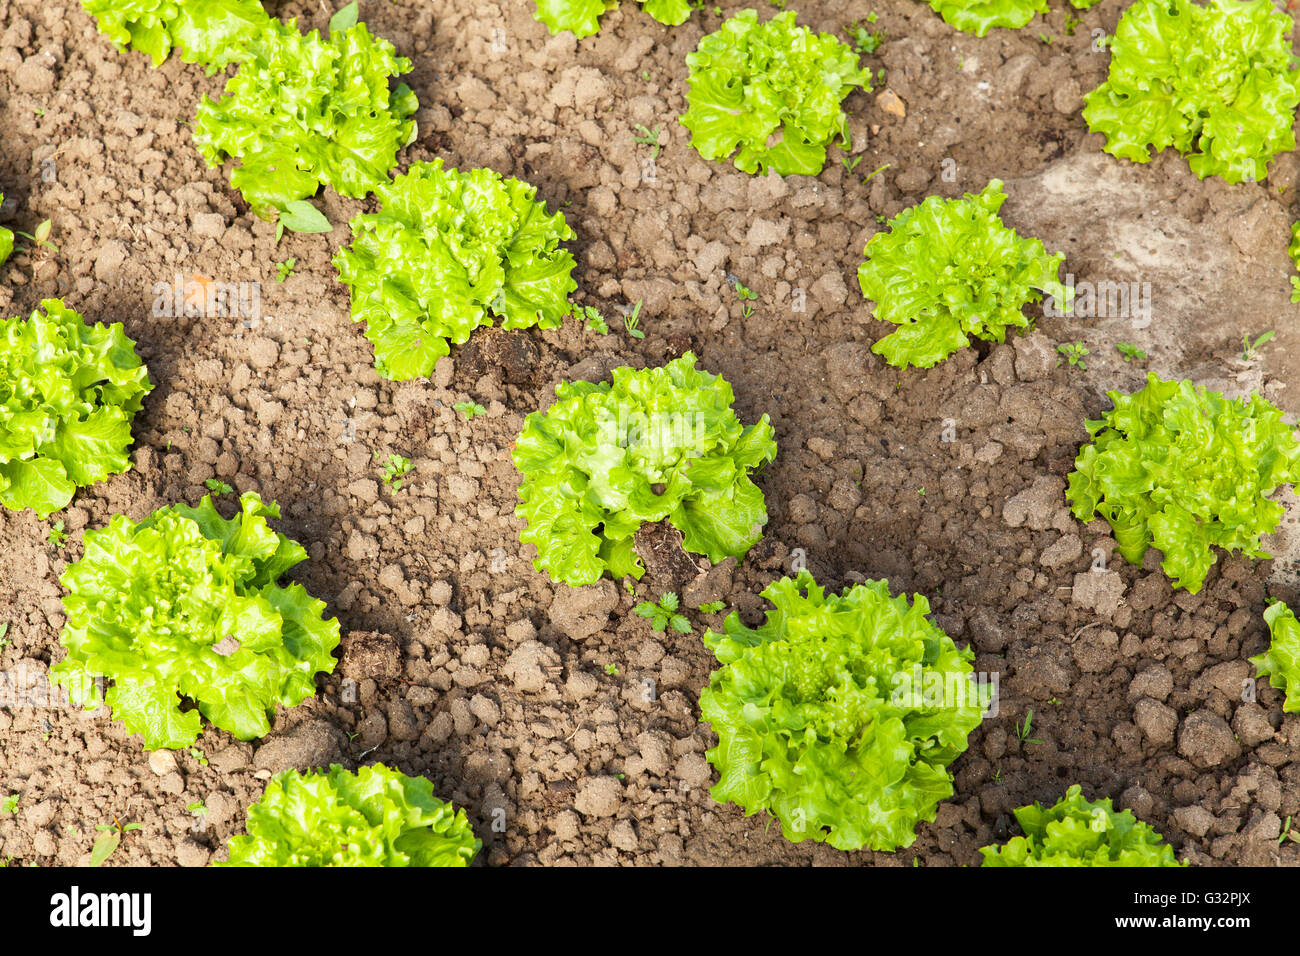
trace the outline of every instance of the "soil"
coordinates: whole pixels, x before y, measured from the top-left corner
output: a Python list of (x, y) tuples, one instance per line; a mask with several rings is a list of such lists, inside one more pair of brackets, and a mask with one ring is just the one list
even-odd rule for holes
[[(1221, 556), (1201, 594), (1172, 591), (1152, 552), (1141, 569), (1124, 564), (1100, 522), (1082, 526), (1065, 510), (1065, 476), (1107, 389), (1138, 386), (1147, 368), (1232, 390), (1259, 388), (1291, 412), (1300, 411), (1286, 249), (1300, 159), (1280, 156), (1268, 184), (1199, 182), (1176, 154), (1140, 167), (1105, 156), (1080, 119), (1081, 95), (1103, 79), (1108, 56), (1091, 51), (1094, 29), (1113, 30), (1122, 3), (1105, 0), (1068, 33), (1064, 4), (1023, 30), (967, 37), (912, 0), (797, 2), (802, 24), (829, 31), (876, 10), (887, 41), (866, 61), (904, 105), (906, 117), (884, 110), (875, 91), (851, 96), (853, 173), (834, 158), (820, 177), (753, 177), (697, 156), (676, 118), (684, 109), (685, 56), (720, 19), (710, 11), (666, 29), (626, 2), (593, 38), (549, 37), (525, 0), (363, 3), (362, 18), (413, 61), (420, 137), (400, 158), (487, 167), (527, 180), (574, 225), (581, 299), (611, 317), (608, 337), (580, 330), (481, 334), (440, 364), (432, 381), (382, 381), (328, 260), (365, 204), (322, 194), (333, 234), (276, 238), (193, 148), (188, 130), (198, 100), (224, 83), (174, 59), (155, 71), (141, 54), (117, 54), (77, 3), (0, 0), (0, 186), (9, 198), (0, 221), (28, 232), (49, 216), (59, 251), (21, 252), (0, 271), (0, 313), (24, 314), (56, 294), (93, 321), (124, 322), (157, 384), (135, 424), (134, 470), (81, 492), (62, 516), (71, 538), (57, 549), (33, 513), (0, 512), (0, 619), (11, 623), (0, 666), (36, 699), (0, 709), (0, 795), (17, 794), (17, 811), (0, 817), (0, 859), (44, 865), (86, 863), (99, 823), (139, 821), (108, 864), (202, 865), (218, 858), (273, 771), (380, 760), (432, 779), (439, 794), (468, 808), (489, 865), (660, 864), (976, 865), (978, 847), (1014, 834), (1013, 807), (1057, 799), (1072, 782), (1134, 810), (1194, 864), (1297, 864), (1300, 846), (1277, 841), (1285, 818), (1300, 811), (1299, 719), (1263, 681), (1256, 702), (1242, 702), (1249, 657), (1265, 648), (1265, 598), (1297, 598), (1293, 509), (1272, 562)], [(713, 663), (698, 633), (654, 631), (630, 610), (638, 600), (680, 587), (687, 605), (722, 599), (754, 624), (765, 606), (757, 591), (801, 559), (828, 588), (876, 577), (931, 598), (935, 620), (1000, 680), (1001, 703), (954, 766), (956, 792), (904, 852), (854, 853), (786, 841), (762, 818), (710, 800), (712, 735), (695, 704)], [(58, 575), (80, 555), (83, 529), (201, 496), (210, 477), (281, 502), (279, 527), (312, 555), (293, 574), (343, 622), (342, 662), (314, 700), (278, 714), (272, 735), (253, 745), (209, 729), (193, 750), (152, 756), (105, 715), (56, 706), (39, 692), (63, 622)], [(651, 572), (632, 595), (612, 583), (576, 590), (553, 586), (520, 545), (511, 445), (527, 413), (549, 403), (555, 382), (666, 361), (688, 348), (733, 383), (742, 420), (771, 415), (781, 451), (760, 478), (771, 516), (765, 540), (742, 562), (681, 561), (665, 528), (643, 531)], [(928, 195), (979, 191), (993, 176), (1007, 181), (1006, 222), (1064, 252), (1077, 281), (1150, 282), (1152, 317), (1044, 318), (1033, 334), (900, 375), (868, 350), (888, 329), (872, 320), (854, 280), (865, 242), (886, 218)], [(196, 273), (221, 282), (260, 283), (260, 316), (155, 317), (155, 289)], [(383, 485), (374, 453), (407, 455), (415, 465), (399, 492)], [(322, 5), (270, 3), (271, 12), (324, 28)], [(1087, 370), (1058, 364), (1055, 345), (1080, 340), (1091, 349)], [(1254, 363), (1240, 362), (1241, 334), (1278, 331)], [(640, 299), (644, 340), (625, 335), (618, 312)], [(635, 124), (661, 129), (662, 150), (651, 168)], [(1143, 367), (1124, 364), (1113, 343), (1128, 340), (1151, 353)], [(758, 292), (748, 317), (727, 276)], [(469, 421), (451, 406), (468, 398), (487, 410)], [(277, 283), (275, 263), (293, 256), (294, 274)], [(1032, 707), (1032, 743), (1014, 732)]]

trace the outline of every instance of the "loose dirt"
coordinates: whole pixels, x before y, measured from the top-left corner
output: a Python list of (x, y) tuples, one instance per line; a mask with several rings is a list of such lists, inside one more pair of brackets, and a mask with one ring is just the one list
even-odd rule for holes
[[(0, 187), (9, 198), (0, 221), (26, 231), (50, 216), (58, 252), (22, 252), (0, 270), (0, 314), (22, 314), (56, 294), (93, 321), (124, 322), (157, 384), (136, 421), (135, 469), (80, 493), (62, 519), (73, 534), (60, 550), (32, 513), (0, 512), (0, 619), (11, 623), (0, 666), (36, 699), (0, 709), (0, 795), (17, 794), (17, 812), (0, 817), (0, 859), (44, 865), (86, 863), (98, 823), (140, 822), (109, 863), (205, 865), (223, 852), (270, 775), (286, 767), (381, 760), (434, 780), (438, 794), (467, 807), (491, 864), (719, 864), (976, 865), (978, 847), (1014, 833), (1013, 807), (1057, 799), (1072, 782), (1135, 810), (1195, 864), (1297, 864), (1300, 846), (1277, 842), (1284, 818), (1300, 811), (1299, 715), (1282, 715), (1280, 695), (1261, 683), (1255, 703), (1241, 700), (1251, 656), (1265, 647), (1265, 598), (1297, 598), (1294, 545), (1271, 563), (1221, 557), (1200, 595), (1172, 591), (1151, 554), (1141, 569), (1121, 562), (1101, 522), (1082, 526), (1065, 511), (1065, 477), (1108, 388), (1134, 388), (1148, 368), (1229, 388), (1261, 388), (1287, 410), (1300, 410), (1286, 249), (1300, 159), (1282, 156), (1268, 184), (1199, 182), (1175, 154), (1140, 167), (1105, 156), (1080, 119), (1081, 95), (1103, 79), (1108, 55), (1091, 51), (1095, 29), (1112, 31), (1122, 4), (1105, 0), (1067, 34), (1065, 6), (1025, 28), (978, 39), (952, 31), (926, 5), (905, 0), (800, 3), (800, 22), (827, 31), (876, 11), (887, 41), (867, 62), (906, 109), (861, 92), (851, 97), (853, 173), (835, 159), (818, 178), (753, 177), (697, 156), (675, 118), (685, 109), (685, 56), (720, 20), (709, 11), (669, 30), (626, 3), (594, 38), (549, 37), (525, 0), (363, 3), (362, 18), (413, 60), (420, 138), (400, 158), (489, 167), (530, 181), (575, 227), (581, 299), (611, 317), (608, 337), (580, 330), (479, 334), (424, 382), (381, 381), (328, 259), (348, 237), (346, 219), (373, 205), (322, 195), (333, 234), (275, 238), (192, 146), (188, 127), (201, 94), (217, 95), (224, 82), (176, 59), (153, 71), (142, 54), (117, 54), (76, 3), (0, 0)], [(698, 634), (654, 633), (633, 604), (675, 586), (690, 606), (722, 599), (753, 624), (764, 610), (757, 591), (802, 559), (828, 588), (876, 577), (930, 597), (937, 622), (1000, 680), (1001, 702), (956, 765), (956, 793), (905, 852), (853, 853), (783, 841), (778, 828), (709, 799), (711, 734), (695, 705), (713, 663)], [(294, 575), (343, 622), (342, 662), (314, 700), (277, 716), (273, 735), (254, 745), (208, 730), (193, 750), (151, 758), (113, 721), (49, 704), (40, 694), (47, 665), (62, 658), (59, 573), (80, 554), (83, 529), (201, 496), (210, 477), (281, 502), (280, 528), (311, 552)], [(550, 402), (555, 382), (666, 361), (688, 348), (733, 383), (742, 420), (771, 415), (781, 451), (760, 479), (771, 515), (766, 538), (745, 561), (713, 567), (673, 556), (663, 529), (647, 529), (652, 568), (635, 597), (612, 583), (576, 591), (552, 585), (519, 546), (510, 448), (526, 414)], [(888, 329), (872, 320), (854, 278), (864, 244), (886, 218), (928, 195), (979, 191), (994, 176), (1007, 181), (1006, 222), (1064, 252), (1078, 282), (1150, 282), (1151, 313), (1044, 319), (1030, 337), (961, 353), (933, 370), (898, 373), (868, 350)], [(196, 273), (221, 282), (261, 284), (258, 314), (214, 317), (155, 316), (157, 293)], [(407, 455), (415, 466), (397, 493), (383, 484), (374, 453)], [(1278, 331), (1259, 363), (1239, 363), (1242, 332)], [(272, 13), (324, 28), (320, 5), (271, 3)], [(1059, 365), (1055, 345), (1080, 340), (1091, 349), (1087, 370)], [(619, 310), (640, 299), (644, 341), (623, 334)], [(1147, 349), (1148, 366), (1125, 365), (1116, 340)], [(759, 293), (747, 318), (727, 275)], [(663, 132), (654, 164), (635, 124)], [(1032, 707), (1032, 743), (1019, 744), (1014, 729)], [(466, 421), (452, 403), (479, 401), (487, 413)], [(275, 263), (293, 256), (294, 274), (279, 284)]]

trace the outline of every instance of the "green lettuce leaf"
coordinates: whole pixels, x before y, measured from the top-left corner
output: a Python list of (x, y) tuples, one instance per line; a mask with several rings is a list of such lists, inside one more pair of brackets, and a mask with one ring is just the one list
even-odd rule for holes
[[(1294, 265), (1300, 271), (1300, 221), (1292, 224), (1292, 237), (1288, 249), (1288, 253)], [(1300, 302), (1300, 277), (1291, 276), (1292, 290), (1291, 302)], [(4, 257), (0, 257), (1, 262)]]
[(948, 24), (956, 29), (982, 37), (992, 28), (997, 27), (1018, 29), (1028, 24), (1036, 14), (1048, 14), (1048, 0), (928, 0), (931, 6)]
[(938, 803), (954, 794), (949, 764), (967, 748), (967, 739), (991, 701), (991, 693), (971, 679), (973, 656), (926, 619), (930, 604), (923, 595), (891, 597), (887, 581), (869, 581), (828, 597), (807, 570), (773, 583), (762, 593), (774, 606), (759, 629), (746, 628), (734, 612), (726, 620), (723, 634), (707, 631), (703, 640), (721, 663), (700, 695), (701, 719), (710, 723), (720, 742), (705, 755), (721, 774), (711, 793), (716, 801), (737, 803), (750, 815), (764, 810), (778, 818), (787, 840), (825, 842), (841, 850), (870, 849), (889, 851), (912, 844), (918, 823), (935, 819)]
[(520, 539), (537, 547), (535, 567), (574, 587), (594, 583), (604, 574), (640, 577), (644, 570), (631, 542), (639, 526), (666, 519), (683, 534), (685, 550), (707, 555), (715, 564), (728, 556), (742, 557), (759, 539), (768, 518), (762, 493), (750, 478), (750, 472), (772, 460), (776, 453), (773, 428), (765, 414), (756, 425), (743, 426), (731, 408), (735, 394), (724, 378), (695, 369), (695, 356), (689, 352), (663, 367), (636, 371), (625, 366), (612, 371), (612, 383), (571, 382), (557, 385), (555, 403), (546, 411), (528, 415), (512, 455), (522, 478), (516, 515), (528, 521)]
[[(552, 35), (568, 30), (580, 38), (592, 35), (599, 31), (599, 20), (603, 14), (619, 7), (619, 0), (535, 0), (535, 18), (547, 26)], [(641, 0), (644, 11), (654, 19), (667, 25), (679, 25), (689, 19), (692, 9), (686, 0)]]
[(477, 327), (491, 326), (495, 316), (506, 329), (557, 328), (570, 309), (568, 297), (578, 286), (571, 276), (575, 263), (571, 253), (558, 244), (575, 237), (561, 213), (548, 214), (534, 187), (488, 169), (446, 170), (441, 160), (413, 163), (407, 173), (375, 186), (382, 207), (377, 214), (361, 214), (351, 221), (353, 244), (340, 250), (333, 260), (342, 281), (352, 289), (352, 320), (366, 323), (366, 336), (374, 345), (377, 371), (386, 378), (401, 380), (430, 376), (438, 359), (450, 353), (450, 343), (463, 344)]
[(217, 102), (205, 96), (195, 121), (194, 140), (205, 161), (214, 168), (230, 157), (241, 160), (230, 179), (257, 215), (268, 219), (291, 202), (313, 196), (323, 183), (345, 196), (361, 199), (385, 182), (399, 150), (415, 138), (416, 97), (404, 84), (389, 92), (389, 78), (411, 70), (410, 60), (398, 57), (389, 41), (372, 38), (363, 22), (323, 39), (318, 30), (302, 36), (294, 24), (273, 20), (249, 42), (249, 53)]
[(1214, 0), (1203, 6), (1190, 0), (1139, 0), (1124, 12), (1109, 45), (1112, 55), (1107, 81), (1087, 95), (1083, 115), (1091, 130), (1107, 136), (1106, 152), (1142, 164), (1170, 145), (1188, 157), (1191, 169), (1202, 179), (1216, 174), (1231, 183), (1264, 180), (1268, 163), (1276, 154), (1296, 148), (1293, 124), (1300, 97), (1300, 70), (1293, 69), (1289, 36), (1293, 20), (1267, 0)]
[(1024, 834), (1000, 846), (987, 846), (980, 849), (984, 867), (1176, 867), (1184, 865), (1177, 861), (1173, 848), (1162, 842), (1162, 837), (1147, 824), (1137, 820), (1129, 809), (1116, 813), (1109, 798), (1090, 803), (1082, 797), (1080, 785), (1068, 787), (1066, 795), (1049, 809), (1037, 803), (1016, 810), (1015, 815)]
[[(4, 263), (12, 253), (14, 246), (14, 233), (10, 230), (4, 227), (0, 227), (0, 264)], [(0, 205), (4, 200), (4, 194), (0, 191)]]
[(245, 57), (249, 41), (271, 20), (258, 0), (83, 0), (82, 6), (96, 18), (100, 32), (105, 33), (121, 53), (133, 48), (150, 56), (156, 68), (169, 57), (173, 47), (181, 47), (183, 62), (205, 65), (209, 75)]
[(1270, 557), (1260, 546), (1260, 536), (1275, 531), (1286, 509), (1268, 497), (1282, 485), (1300, 481), (1300, 446), (1293, 429), (1282, 421), (1282, 411), (1257, 394), (1238, 402), (1188, 381), (1164, 381), (1149, 372), (1146, 387), (1131, 395), (1108, 391), (1115, 408), (1087, 426), (1095, 441), (1081, 447), (1067, 491), (1075, 518), (1088, 523), (1100, 514), (1110, 524), (1123, 557), (1138, 565), (1152, 544), (1164, 553), (1163, 567), (1175, 586), (1197, 593), (1215, 559), (1212, 546), (1256, 557)]
[(32, 508), (42, 519), (66, 506), (78, 489), (129, 470), (130, 422), (153, 386), (121, 323), (88, 325), (80, 314), (66, 307), (61, 299), (46, 299), (27, 321), (16, 317), (0, 322), (0, 504), (13, 509)]
[[(1258, 677), (1269, 677), (1270, 686), (1285, 693), (1283, 711), (1287, 713), (1300, 712), (1300, 625), (1293, 611), (1284, 602), (1276, 601), (1266, 608), (1263, 616), (1270, 629), (1270, 645), (1267, 651), (1248, 659), (1255, 665)], [(1298, 691), (1294, 696), (1290, 692), (1292, 686)]]
[(756, 10), (746, 9), (725, 21), (717, 31), (702, 38), (696, 51), (686, 56), (689, 69), (688, 111), (679, 118), (692, 135), (691, 143), (705, 159), (725, 159), (739, 148), (734, 165), (746, 172), (775, 170), (779, 174), (817, 175), (825, 164), (827, 146), (837, 135), (843, 144), (849, 141), (848, 120), (840, 102), (856, 88), (870, 90), (870, 71), (861, 69), (854, 50), (830, 34), (817, 34), (795, 24), (795, 12), (787, 11), (759, 25)]
[[(251, 492), (242, 495), (238, 514), (225, 520), (206, 496), (197, 509), (182, 505), (160, 509), (138, 524), (119, 514), (104, 529), (85, 532), (85, 554), (64, 572), (66, 624), (60, 639), (68, 657), (50, 670), (52, 680), (67, 687), (74, 701), (93, 709), (100, 701), (90, 682), (98, 678), (113, 682), (103, 699), (130, 732), (142, 734), (146, 749), (177, 748), (192, 744), (200, 731), (200, 716), (244, 741), (266, 735), (275, 705), (294, 706), (315, 693), (315, 673), (332, 671), (339, 638), (339, 621), (324, 618), (325, 604), (310, 597), (300, 584), (278, 585), (278, 578), (308, 556), (304, 548), (268, 527), (267, 518), (279, 518), (279, 509)], [(181, 709), (182, 700), (193, 701), (193, 709)]]
[(875, 344), (872, 350), (897, 367), (931, 367), (976, 339), (1003, 342), (1008, 328), (1030, 326), (1022, 307), (1050, 294), (1062, 309), (1068, 309), (1073, 294), (1056, 278), (1065, 254), (1048, 255), (1041, 240), (1020, 237), (1015, 230), (1005, 226), (997, 213), (1005, 199), (1001, 180), (993, 179), (983, 191), (958, 200), (932, 196), (900, 213), (889, 223), (890, 229), (872, 235), (864, 251), (867, 257), (857, 272), (863, 295), (874, 302), (874, 318), (901, 326)]
[(290, 769), (271, 779), (261, 799), (247, 810), (247, 834), (229, 839), (230, 860), (217, 866), (247, 867), (467, 867), (483, 845), (475, 836), (464, 811), (433, 796), (433, 784), (424, 777), (411, 777), (380, 764), (362, 767), (355, 774), (334, 763), (327, 773), (302, 774)]

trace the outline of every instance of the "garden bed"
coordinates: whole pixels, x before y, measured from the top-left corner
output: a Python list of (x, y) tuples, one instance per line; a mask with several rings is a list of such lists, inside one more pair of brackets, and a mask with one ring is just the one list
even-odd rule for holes
[[(281, 503), (278, 527), (311, 554), (293, 574), (343, 622), (341, 663), (313, 700), (278, 714), (271, 736), (253, 745), (207, 727), (196, 748), (151, 756), (117, 722), (57, 705), (0, 707), (0, 796), (17, 794), (17, 811), (0, 816), (0, 859), (45, 865), (86, 863), (98, 824), (138, 822), (109, 863), (201, 865), (218, 858), (272, 773), (286, 768), (379, 761), (434, 780), (436, 794), (467, 808), (487, 863), (976, 865), (979, 847), (1015, 834), (1014, 807), (1056, 800), (1072, 782), (1133, 809), (1193, 864), (1297, 864), (1300, 846), (1278, 840), (1284, 820), (1300, 810), (1299, 720), (1261, 680), (1256, 703), (1240, 699), (1251, 656), (1266, 648), (1265, 597), (1297, 598), (1294, 530), (1284, 527), (1271, 562), (1221, 556), (1201, 593), (1174, 592), (1152, 553), (1141, 569), (1120, 561), (1103, 521), (1083, 526), (1067, 511), (1065, 480), (1109, 389), (1136, 389), (1149, 369), (1235, 393), (1257, 388), (1287, 411), (1300, 411), (1300, 369), (1286, 251), (1300, 160), (1284, 153), (1263, 185), (1199, 181), (1175, 153), (1141, 167), (1106, 155), (1080, 119), (1081, 96), (1104, 79), (1108, 54), (1092, 50), (1094, 28), (1112, 32), (1123, 4), (1108, 0), (1082, 14), (1060, 5), (1022, 30), (968, 37), (913, 0), (794, 3), (803, 25), (832, 32), (875, 11), (886, 42), (864, 61), (902, 104), (866, 92), (850, 95), (851, 173), (836, 152), (820, 177), (750, 176), (697, 155), (682, 127), (687, 54), (722, 18), (707, 10), (669, 29), (625, 3), (591, 39), (549, 35), (525, 0), (363, 3), (362, 18), (413, 62), (419, 136), (398, 158), (493, 169), (528, 181), (576, 230), (578, 299), (613, 318), (604, 337), (568, 319), (559, 331), (480, 332), (424, 381), (381, 380), (329, 258), (348, 237), (346, 219), (375, 206), (325, 191), (317, 203), (336, 228), (328, 235), (276, 235), (199, 156), (188, 134), (197, 102), (224, 84), (174, 57), (155, 71), (141, 54), (118, 54), (77, 4), (0, 0), (0, 187), (12, 201), (0, 222), (29, 232), (48, 217), (57, 251), (24, 249), (0, 270), (0, 315), (25, 314), (55, 295), (94, 321), (125, 323), (156, 385), (135, 421), (134, 469), (84, 490), (52, 520), (0, 509), (0, 622), (10, 623), (0, 668), (38, 693), (46, 668), (62, 658), (59, 573), (81, 553), (81, 531), (206, 494), (209, 478)], [(761, 588), (802, 560), (828, 590), (870, 577), (929, 596), (936, 622), (999, 680), (1000, 703), (954, 766), (956, 792), (910, 848), (890, 855), (787, 842), (762, 818), (710, 799), (712, 732), (698, 721), (697, 697), (715, 662), (698, 637), (722, 616), (692, 614), (695, 634), (654, 633), (633, 606), (673, 589), (691, 606), (721, 599), (752, 624), (762, 618)], [(771, 416), (780, 452), (759, 478), (772, 520), (749, 558), (706, 571), (671, 548), (644, 548), (649, 570), (633, 596), (612, 582), (572, 590), (535, 571), (520, 541), (511, 446), (528, 412), (548, 405), (560, 380), (604, 378), (617, 365), (658, 365), (688, 350), (734, 385), (741, 421)], [(872, 319), (854, 278), (866, 242), (885, 219), (931, 194), (978, 192), (994, 177), (1006, 180), (1005, 221), (1059, 251), (1078, 282), (1150, 283), (1149, 323), (1134, 297), (1126, 314), (1042, 319), (1033, 334), (959, 353), (932, 370), (893, 370), (869, 349), (889, 329)], [(169, 290), (195, 273), (243, 292), (247, 315), (177, 317)], [(320, 6), (267, 3), (270, 13), (324, 28)], [(384, 483), (375, 453), (412, 460), (400, 491)], [(1277, 331), (1257, 361), (1241, 361), (1242, 335)], [(1063, 363), (1055, 346), (1078, 341), (1090, 348), (1086, 370)], [(625, 334), (618, 310), (640, 300), (643, 340)], [(1118, 340), (1146, 350), (1146, 364), (1125, 363)], [(63, 548), (48, 541), (54, 519), (71, 532)], [(469, 399), (486, 410), (469, 420), (452, 405)], [(636, 125), (662, 131), (655, 156)], [(1032, 708), (1032, 743), (1015, 733)], [(758, 294), (742, 302), (728, 274)]]

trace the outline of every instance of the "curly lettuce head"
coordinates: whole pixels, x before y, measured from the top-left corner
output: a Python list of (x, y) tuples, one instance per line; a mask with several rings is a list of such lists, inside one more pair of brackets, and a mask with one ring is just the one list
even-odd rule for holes
[(42, 518), (68, 505), (77, 489), (129, 470), (128, 448), (133, 442), (129, 425), (153, 385), (121, 323), (88, 325), (80, 314), (64, 305), (61, 299), (46, 299), (27, 321), (16, 317), (0, 322), (0, 504), (15, 509), (31, 508)]
[(180, 47), (182, 61), (204, 65), (209, 75), (244, 57), (249, 41), (271, 21), (259, 0), (83, 0), (82, 7), (96, 18), (100, 32), (106, 34), (121, 53), (131, 47), (150, 56), (156, 68), (166, 61), (174, 47)]
[(1275, 531), (1285, 511), (1283, 505), (1268, 498), (1279, 486), (1300, 481), (1300, 446), (1292, 428), (1282, 421), (1282, 411), (1257, 394), (1238, 402), (1188, 381), (1164, 381), (1149, 372), (1146, 387), (1131, 395), (1108, 391), (1115, 408), (1087, 426), (1095, 441), (1081, 447), (1067, 491), (1075, 517), (1087, 523), (1099, 515), (1109, 522), (1122, 556), (1138, 565), (1152, 544), (1164, 554), (1162, 567), (1176, 586), (1198, 593), (1215, 558), (1212, 548), (1239, 550), (1252, 557), (1270, 557), (1260, 546), (1260, 536)]
[(1256, 666), (1257, 677), (1268, 677), (1271, 686), (1285, 694), (1283, 711), (1287, 713), (1300, 712), (1300, 625), (1293, 611), (1284, 602), (1276, 601), (1266, 608), (1263, 615), (1270, 630), (1270, 645), (1267, 651), (1248, 659)]
[(928, 0), (931, 7), (953, 28), (983, 38), (994, 27), (1018, 29), (1025, 26), (1037, 14), (1048, 14), (1048, 0)]
[(872, 350), (897, 367), (930, 367), (971, 343), (971, 338), (1002, 342), (1009, 327), (1027, 327), (1031, 323), (1022, 310), (1026, 304), (1040, 302), (1046, 293), (1067, 309), (1073, 294), (1056, 278), (1065, 254), (1048, 255), (1041, 240), (1021, 237), (997, 216), (1005, 197), (1001, 181), (994, 178), (982, 192), (951, 200), (933, 195), (890, 220), (890, 229), (872, 235), (864, 251), (867, 258), (857, 270), (862, 294), (875, 303), (874, 318), (901, 326), (875, 344)]
[[(535, 19), (546, 25), (553, 35), (568, 29), (580, 39), (597, 33), (600, 27), (599, 20), (603, 14), (618, 7), (620, 0), (535, 0)], [(689, 19), (692, 9), (687, 0), (639, 0), (646, 13), (656, 20), (667, 25), (679, 25)]]
[(1037, 803), (1015, 810), (1015, 815), (1024, 834), (1000, 846), (987, 846), (980, 849), (984, 867), (1181, 867), (1172, 847), (1162, 842), (1162, 837), (1147, 824), (1137, 820), (1129, 809), (1116, 813), (1109, 798), (1090, 803), (1082, 797), (1080, 785), (1072, 785), (1062, 799), (1048, 809)]
[(773, 429), (766, 414), (755, 425), (743, 426), (733, 410), (734, 391), (722, 377), (695, 368), (695, 356), (690, 352), (664, 366), (636, 371), (625, 366), (612, 371), (612, 383), (570, 382), (556, 386), (556, 401), (547, 411), (528, 414), (512, 455), (522, 478), (516, 515), (528, 521), (520, 540), (537, 546), (536, 568), (574, 587), (595, 583), (604, 574), (641, 577), (644, 570), (632, 544), (640, 525), (666, 519), (684, 535), (683, 548), (718, 562), (729, 556), (741, 557), (760, 539), (767, 517), (762, 491), (749, 479), (750, 472), (772, 460), (777, 452)]
[(1216, 174), (1231, 183), (1263, 180), (1267, 175), (1267, 164), (1276, 154), (1296, 148), (1293, 125), (1300, 96), (1300, 70), (1292, 69), (1291, 17), (1275, 8), (1269, 0), (1214, 0), (1203, 6), (1190, 0), (1139, 0), (1125, 11), (1109, 44), (1112, 55), (1107, 81), (1087, 95), (1083, 115), (1091, 130), (1107, 136), (1106, 152), (1142, 164), (1170, 145), (1189, 158), (1190, 168), (1202, 179)]
[[(276, 705), (294, 706), (315, 693), (314, 674), (334, 669), (333, 651), (339, 642), (339, 622), (323, 618), (325, 603), (311, 598), (301, 585), (280, 586), (277, 579), (307, 557), (305, 548), (268, 527), (266, 517), (279, 518), (279, 509), (251, 492), (242, 495), (239, 514), (224, 520), (206, 496), (197, 509), (179, 505), (161, 509), (138, 524), (119, 514), (103, 529), (84, 533), (85, 554), (64, 572), (66, 623), (59, 642), (68, 650), (65, 660), (51, 668), (51, 678), (68, 689), (72, 701), (92, 709), (101, 704), (99, 685), (105, 678), (113, 684), (102, 697), (130, 732), (143, 734), (146, 750), (192, 745), (200, 730), (200, 716), (244, 741), (263, 736), (270, 731), (269, 715)], [(195, 702), (193, 709), (180, 709), (183, 698)]]
[(912, 844), (918, 822), (934, 820), (938, 803), (954, 793), (948, 765), (967, 748), (968, 735), (981, 721), (990, 696), (970, 678), (972, 656), (926, 619), (930, 606), (922, 595), (891, 597), (887, 581), (869, 581), (828, 597), (806, 570), (796, 577), (777, 580), (762, 593), (775, 607), (757, 630), (745, 627), (735, 613), (728, 617), (723, 635), (709, 631), (703, 639), (722, 664), (700, 695), (701, 718), (710, 723), (720, 742), (705, 755), (721, 774), (711, 793), (718, 802), (735, 801), (750, 815), (765, 810), (779, 818), (784, 836), (794, 842), (810, 839), (842, 849), (892, 850)]
[(690, 69), (687, 112), (679, 118), (692, 135), (691, 143), (706, 160), (726, 159), (739, 148), (734, 165), (747, 173), (774, 170), (779, 174), (818, 175), (825, 164), (826, 146), (837, 136), (846, 144), (849, 138), (847, 117), (840, 102), (856, 88), (870, 90), (870, 71), (862, 69), (852, 48), (829, 34), (817, 34), (796, 24), (794, 11), (783, 13), (760, 25), (755, 9), (746, 9), (725, 21), (716, 32), (706, 35), (686, 60)]
[(273, 20), (249, 42), (249, 52), (217, 101), (205, 96), (198, 109), (194, 132), (195, 143), (208, 165), (216, 168), (228, 158), (240, 159), (230, 178), (257, 215), (267, 219), (291, 202), (314, 195), (323, 183), (347, 197), (362, 198), (386, 181), (399, 149), (415, 139), (416, 96), (403, 83), (390, 93), (388, 78), (411, 70), (411, 61), (397, 56), (390, 42), (372, 37), (363, 22), (323, 38), (317, 30), (302, 36), (294, 24)]
[(231, 838), (229, 862), (217, 866), (261, 867), (467, 867), (483, 845), (475, 836), (464, 811), (433, 796), (433, 784), (424, 777), (411, 777), (380, 764), (364, 767), (353, 773), (336, 764), (326, 773), (301, 774), (291, 769), (276, 776), (269, 783), (261, 799), (247, 810), (247, 834)]
[(578, 286), (570, 275), (575, 264), (572, 254), (558, 244), (575, 236), (561, 213), (548, 214), (544, 203), (535, 198), (537, 188), (487, 169), (464, 171), (444, 168), (442, 160), (413, 163), (408, 172), (374, 187), (382, 206), (377, 214), (362, 214), (352, 219), (353, 244), (340, 250), (333, 260), (342, 281), (352, 289), (352, 320), (367, 322), (365, 335), (375, 346), (376, 369), (386, 378), (402, 380), (431, 375), (437, 360), (450, 352), (449, 343), (463, 344), (477, 327), (492, 325), (497, 316), (504, 328), (557, 328), (570, 309), (568, 297)]

